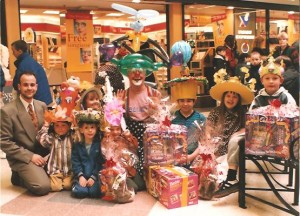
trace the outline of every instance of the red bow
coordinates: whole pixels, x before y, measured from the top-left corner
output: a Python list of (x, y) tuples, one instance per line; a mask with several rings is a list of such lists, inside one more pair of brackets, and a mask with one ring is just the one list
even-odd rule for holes
[(164, 121), (162, 121), (163, 125), (164, 125), (168, 127), (170, 127), (171, 123), (171, 122), (166, 115)]
[(201, 158), (202, 158), (203, 162), (205, 162), (209, 160), (212, 160), (212, 158), (211, 154), (200, 154)]
[(278, 99), (273, 99), (270, 104), (272, 106), (276, 108), (279, 108), (281, 105), (281, 101)]
[(111, 159), (107, 160), (106, 159), (105, 166), (105, 167), (109, 168), (107, 167), (112, 167), (116, 165), (116, 163), (117, 162), (113, 161), (112, 157)]

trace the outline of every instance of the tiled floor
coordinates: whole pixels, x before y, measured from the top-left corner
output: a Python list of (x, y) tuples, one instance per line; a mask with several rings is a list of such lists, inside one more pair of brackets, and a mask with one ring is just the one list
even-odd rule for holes
[[(239, 208), (237, 200), (238, 194), (236, 193), (221, 199), (208, 201), (200, 200), (198, 205), (190, 206), (176, 209), (168, 210), (146, 192), (139, 192), (135, 198), (134, 203), (124, 204), (114, 204), (99, 200), (87, 199), (80, 200), (71, 198), (69, 192), (50, 193), (48, 196), (38, 197), (33, 196), (20, 187), (15, 187), (11, 185), (10, 180), (11, 173), (7, 163), (6, 159), (1, 159), (1, 186), (0, 190), (1, 208), (1, 215), (7, 215), (50, 216), (65, 216), (95, 215), (95, 214), (103, 216), (108, 215), (129, 216), (171, 216), (194, 215), (217, 216), (215, 215), (230, 216), (234, 215), (249, 216), (267, 215), (274, 216), (283, 216), (289, 214), (253, 200), (249, 198), (246, 198), (248, 209)], [(247, 184), (261, 185), (265, 184), (260, 175), (256, 174), (247, 175)], [(262, 197), (278, 204), (276, 197), (270, 192), (253, 192), (253, 194), (258, 194)], [(284, 198), (292, 203), (292, 193), (286, 193)], [(282, 178), (283, 182), (287, 182), (287, 178)], [(299, 212), (299, 205), (297, 209)]]

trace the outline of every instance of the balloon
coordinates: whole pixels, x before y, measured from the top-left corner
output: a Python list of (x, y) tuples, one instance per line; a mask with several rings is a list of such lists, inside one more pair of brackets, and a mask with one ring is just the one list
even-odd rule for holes
[(103, 44), (99, 46), (99, 50), (102, 55), (104, 56), (104, 60), (106, 61), (110, 61), (114, 56), (115, 55), (116, 47), (112, 44)]
[(164, 65), (163, 63), (159, 62), (155, 62), (155, 63), (148, 57), (144, 55), (137, 53), (132, 53), (134, 54), (129, 54), (124, 57), (120, 60), (118, 60), (114, 58), (111, 61), (112, 63), (117, 65), (123, 75), (127, 76), (129, 70), (133, 68), (137, 68), (146, 70), (146, 76), (149, 76), (153, 71), (158, 70), (158, 68)]
[(172, 56), (170, 60), (172, 66), (179, 66), (183, 64), (183, 53), (179, 51), (174, 54)]
[(172, 55), (178, 52), (182, 52), (183, 56), (183, 65), (187, 65), (187, 64), (189, 61), (191, 57), (192, 53), (192, 51), (190, 45), (186, 42), (182, 40), (177, 42), (172, 46), (171, 51), (171, 53)]

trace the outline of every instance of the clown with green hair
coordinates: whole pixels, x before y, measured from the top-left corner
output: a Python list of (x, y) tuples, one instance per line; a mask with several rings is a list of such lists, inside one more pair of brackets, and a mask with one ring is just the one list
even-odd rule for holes
[(148, 57), (138, 53), (129, 54), (121, 59), (120, 60), (112, 59), (112, 63), (116, 64), (122, 74), (128, 77), (130, 83), (130, 87), (126, 90), (118, 90), (117, 95), (118, 98), (123, 100), (125, 104), (125, 118), (126, 124), (130, 132), (137, 138), (139, 143), (137, 153), (138, 153), (139, 161), (136, 168), (138, 172), (133, 179), (139, 191), (145, 189), (145, 182), (143, 178), (144, 174), (143, 161), (144, 161), (143, 138), (143, 134), (146, 128), (144, 123), (149, 123), (153, 121), (151, 117), (158, 109), (158, 105), (161, 97), (161, 93), (157, 90), (145, 84), (145, 78), (155, 71), (160, 67), (163, 66), (163, 63), (154, 62)]

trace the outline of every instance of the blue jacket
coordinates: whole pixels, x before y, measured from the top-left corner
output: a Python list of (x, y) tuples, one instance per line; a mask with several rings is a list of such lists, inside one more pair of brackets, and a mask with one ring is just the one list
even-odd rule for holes
[(13, 80), (13, 85), (14, 89), (18, 91), (18, 89), (19, 77), (21, 73), (27, 71), (31, 71), (35, 73), (36, 74), (38, 87), (37, 91), (34, 97), (34, 99), (39, 100), (44, 102), (48, 105), (52, 102), (52, 98), (48, 81), (45, 70), (43, 68), (40, 64), (36, 61), (26, 52), (26, 53), (21, 54), (14, 63), (17, 69)]
[(86, 149), (85, 144), (80, 142), (75, 144), (72, 149), (72, 154), (71, 158), (72, 166), (72, 170), (75, 178), (79, 178), (82, 174), (86, 179), (91, 178), (93, 178), (96, 182), (98, 179), (98, 174), (101, 169), (104, 162), (103, 156), (100, 152), (100, 142), (98, 141), (93, 141), (93, 142), (90, 149), (90, 153), (89, 155)]

